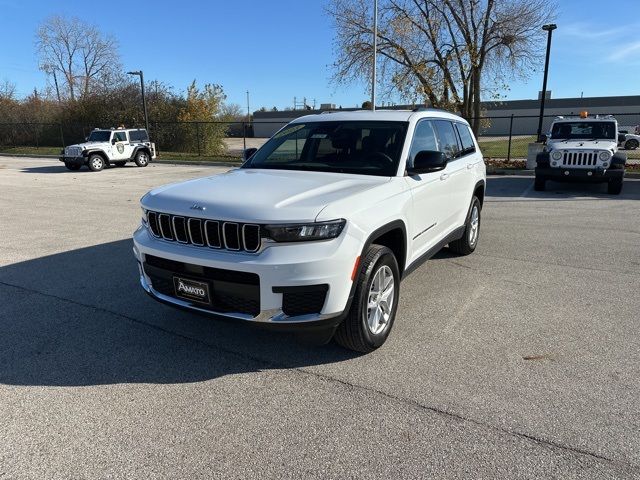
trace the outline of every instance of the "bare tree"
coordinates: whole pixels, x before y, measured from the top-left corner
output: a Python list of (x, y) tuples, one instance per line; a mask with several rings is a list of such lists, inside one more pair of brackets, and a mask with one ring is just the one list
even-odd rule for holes
[(40, 59), (40, 69), (54, 79), (59, 92), (58, 81), (64, 79), (64, 86), (69, 99), (74, 100), (80, 96), (88, 96), (94, 88), (105, 84), (110, 78), (117, 77), (122, 70), (117, 49), (117, 42), (112, 37), (104, 35), (94, 26), (75, 18), (66, 19), (60, 16), (51, 16), (37, 29), (36, 44)]
[[(456, 110), (472, 122), (473, 130), (478, 131), (482, 94), (492, 93), (506, 80), (517, 76), (524, 77), (538, 65), (543, 53), (544, 32), (539, 28), (552, 18), (553, 0), (382, 0), (379, 10), (378, 43), (379, 78), (384, 94), (394, 93), (406, 99), (415, 101), (419, 99), (434, 106)], [(372, 68), (373, 29), (370, 0), (332, 0), (327, 12), (334, 18), (336, 29), (335, 45), (334, 82), (345, 83), (368, 79)]]

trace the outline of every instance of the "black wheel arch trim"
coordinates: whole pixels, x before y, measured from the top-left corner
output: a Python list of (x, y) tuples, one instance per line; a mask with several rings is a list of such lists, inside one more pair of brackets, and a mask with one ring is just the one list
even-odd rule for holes
[(149, 147), (145, 145), (141, 145), (143, 146), (136, 146), (133, 151), (131, 155), (130, 160), (134, 160), (140, 150), (145, 151), (149, 156), (149, 161), (151, 161), (151, 152)]
[(398, 219), (382, 226), (372, 232), (367, 238), (359, 256), (360, 260), (357, 270), (354, 275), (348, 299), (344, 311), (344, 318), (350, 310), (354, 298), (357, 285), (357, 280), (361, 273), (363, 266), (361, 261), (369, 247), (373, 244), (375, 239), (387, 233), (397, 229), (401, 229), (404, 241), (405, 257), (402, 270), (399, 265), (400, 280), (403, 278), (406, 265), (406, 258), (408, 250), (407, 235), (407, 231), (405, 223), (402, 220)]
[(105, 151), (101, 149), (90, 149), (92, 150), (87, 150), (83, 151), (83, 157), (85, 157), (88, 159), (91, 155), (96, 154), (102, 156), (105, 161), (105, 162), (109, 162), (109, 158)]

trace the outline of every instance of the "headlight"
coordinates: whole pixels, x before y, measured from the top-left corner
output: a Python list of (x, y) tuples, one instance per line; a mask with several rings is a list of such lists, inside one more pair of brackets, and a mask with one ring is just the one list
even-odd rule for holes
[(560, 160), (562, 157), (562, 152), (558, 150), (556, 150), (552, 152), (551, 157), (555, 160)]
[(599, 159), (602, 161), (608, 161), (611, 155), (608, 151), (601, 151), (599, 155)]
[(332, 221), (303, 224), (266, 225), (265, 228), (271, 239), (277, 242), (290, 242), (309, 241), (330, 239), (338, 237), (345, 226), (346, 220), (341, 219)]

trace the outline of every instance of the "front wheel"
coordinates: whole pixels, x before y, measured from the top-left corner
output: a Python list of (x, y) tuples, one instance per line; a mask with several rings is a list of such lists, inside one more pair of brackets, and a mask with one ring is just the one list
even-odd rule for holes
[(629, 139), (631, 140), (627, 140), (624, 145), (625, 150), (633, 150), (637, 149), (640, 144), (640, 143), (638, 140), (634, 139)]
[(101, 155), (95, 154), (94, 154), (89, 157), (88, 162), (88, 166), (91, 171), (97, 172), (103, 170), (105, 167), (106, 163), (104, 159)]
[(545, 191), (546, 187), (546, 180), (542, 177), (536, 176), (534, 182), (534, 190), (537, 191)]
[(143, 151), (139, 151), (136, 155), (134, 160), (136, 165), (139, 167), (145, 167), (148, 165), (149, 161), (149, 156), (147, 152)]
[(461, 238), (449, 244), (449, 249), (460, 255), (469, 255), (475, 250), (478, 243), (480, 233), (481, 213), (481, 205), (479, 199), (474, 196), (472, 200), (471, 205), (465, 225), (464, 233)]
[(392, 251), (387, 247), (373, 244), (369, 247), (362, 261), (360, 272), (357, 278), (356, 290), (350, 310), (346, 318), (339, 326), (334, 337), (337, 343), (348, 349), (365, 353), (371, 352), (381, 346), (386, 340), (394, 323), (398, 302), (400, 277), (398, 263)]
[(76, 171), (80, 169), (82, 165), (78, 164), (69, 162), (65, 162), (65, 166), (68, 170), (72, 171)]

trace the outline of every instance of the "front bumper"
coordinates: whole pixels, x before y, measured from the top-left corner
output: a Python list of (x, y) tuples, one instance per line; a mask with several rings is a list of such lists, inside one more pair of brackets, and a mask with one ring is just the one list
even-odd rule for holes
[(80, 156), (60, 156), (59, 159), (60, 162), (72, 164), (77, 165), (84, 165), (86, 162), (86, 157)]
[[(346, 232), (336, 239), (328, 241), (269, 246), (257, 254), (233, 252), (177, 243), (155, 238), (142, 225), (134, 234), (134, 254), (138, 262), (141, 285), (146, 292), (158, 301), (180, 308), (204, 314), (229, 318), (294, 330), (301, 328), (334, 327), (338, 325), (349, 307), (352, 291), (351, 275), (356, 258), (360, 255), (361, 244)], [(185, 275), (185, 272), (194, 272), (186, 275), (196, 280), (208, 282), (212, 290), (239, 289), (233, 282), (236, 277), (255, 277), (260, 279), (254, 283), (238, 286), (249, 295), (254, 291), (255, 310), (233, 311), (226, 307), (238, 301), (220, 302), (226, 306), (218, 310), (216, 300), (205, 306), (177, 297), (165, 279), (158, 276)], [(301, 314), (289, 314), (286, 295), (292, 291), (318, 288), (324, 287), (324, 298), (313, 312)], [(169, 266), (163, 271), (158, 271), (156, 267), (163, 262)], [(203, 271), (216, 272), (213, 281), (209, 274), (205, 279)], [(154, 278), (158, 283), (154, 288)]]
[(600, 183), (607, 182), (612, 179), (621, 179), (624, 175), (624, 169), (608, 169), (596, 168), (592, 169), (580, 168), (548, 167), (535, 167), (535, 173), (536, 177), (541, 177), (549, 180), (569, 182), (596, 183)]

